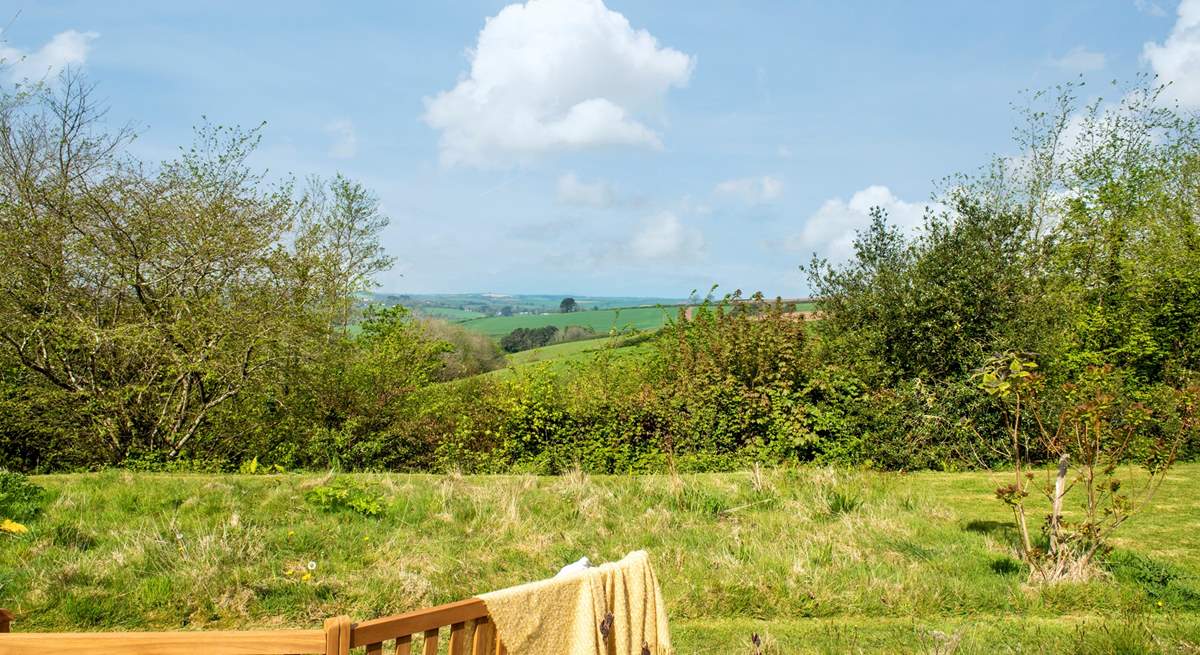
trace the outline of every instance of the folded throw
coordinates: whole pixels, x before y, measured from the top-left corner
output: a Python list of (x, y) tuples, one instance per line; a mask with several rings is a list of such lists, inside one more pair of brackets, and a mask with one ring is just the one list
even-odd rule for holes
[(662, 594), (647, 554), (637, 550), (619, 561), (552, 578), (481, 595), (495, 624), (498, 634), (510, 655), (671, 655), (670, 639)]

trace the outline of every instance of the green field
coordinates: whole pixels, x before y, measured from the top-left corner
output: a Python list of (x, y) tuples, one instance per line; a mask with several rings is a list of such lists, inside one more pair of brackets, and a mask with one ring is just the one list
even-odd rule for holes
[(483, 318), (488, 316), (477, 311), (467, 310), (450, 307), (445, 307), (423, 306), (413, 310), (415, 314), (428, 317), (444, 319), (453, 322), (457, 322)]
[(608, 338), (586, 340), (556, 344), (519, 352), (507, 355), (511, 367), (491, 372), (490, 375), (506, 375), (512, 372), (514, 368), (546, 364), (553, 370), (562, 372), (574, 365), (582, 364), (592, 360), (601, 353), (606, 352), (617, 358), (636, 356), (647, 352), (653, 347), (649, 342), (635, 339), (633, 344), (628, 338), (619, 338), (615, 341)]
[(34, 478), (51, 496), (43, 516), (28, 522), (29, 534), (0, 537), (0, 605), (16, 611), (15, 630), (176, 629), (319, 626), (323, 617), (343, 613), (361, 619), (437, 604), (549, 575), (582, 555), (607, 562), (640, 547), (650, 551), (664, 591), (678, 653), (751, 653), (750, 633), (763, 635), (767, 653), (828, 652), (1195, 652), (1200, 645), (1200, 464), (1177, 467), (1148, 511), (1124, 526), (1103, 572), (1088, 581), (1034, 587), (1012, 555), (1012, 517), (991, 494), (996, 483), (980, 473), (876, 473), (813, 468), (673, 476), (558, 477), (359, 474), (342, 476), (382, 495), (384, 511), (379, 518), (319, 510), (304, 500), (305, 491), (329, 481), (330, 475), (168, 475), (118, 471)]
[(495, 316), (460, 322), (465, 327), (498, 338), (508, 334), (518, 328), (535, 328), (551, 325), (561, 328), (571, 325), (588, 327), (602, 335), (608, 334), (614, 328), (619, 331), (656, 329), (664, 325), (668, 317), (675, 317), (678, 307), (655, 307), (638, 307), (604, 310), (594, 310), (565, 313), (532, 314), (508, 316)]

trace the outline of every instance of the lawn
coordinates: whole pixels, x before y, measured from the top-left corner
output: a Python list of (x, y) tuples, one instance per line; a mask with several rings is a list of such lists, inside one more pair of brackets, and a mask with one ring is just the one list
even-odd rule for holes
[(0, 604), (17, 612), (16, 630), (171, 629), (319, 626), (322, 617), (342, 613), (365, 618), (441, 603), (548, 575), (584, 554), (605, 562), (642, 547), (651, 553), (664, 589), (678, 653), (750, 653), (749, 634), (762, 634), (769, 652), (1195, 652), (1200, 646), (1200, 464), (1176, 468), (1150, 510), (1124, 526), (1105, 572), (1092, 581), (1030, 587), (1024, 569), (1011, 557), (1012, 518), (992, 496), (994, 482), (981, 473), (879, 473), (810, 468), (677, 476), (489, 476), (362, 474), (340, 476), (383, 496), (383, 514), (377, 518), (320, 510), (305, 501), (305, 491), (328, 481), (330, 475), (174, 475), (117, 471), (35, 477), (51, 494), (44, 515), (30, 522), (28, 535), (0, 538)]
[(658, 306), (582, 311), (567, 313), (530, 314), (509, 316), (498, 316), (462, 321), (461, 326), (498, 338), (508, 334), (517, 328), (535, 328), (551, 325), (561, 328), (572, 325), (589, 327), (598, 334), (605, 335), (614, 329), (619, 331), (656, 329), (664, 325), (668, 317), (674, 317), (678, 311), (676, 307)]

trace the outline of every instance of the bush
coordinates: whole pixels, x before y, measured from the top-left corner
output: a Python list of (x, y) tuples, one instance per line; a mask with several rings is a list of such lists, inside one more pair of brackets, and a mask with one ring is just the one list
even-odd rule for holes
[(377, 517), (383, 514), (384, 507), (382, 494), (363, 485), (344, 478), (338, 478), (329, 484), (315, 487), (304, 493), (306, 501), (325, 511), (350, 511), (368, 517)]
[(16, 521), (26, 521), (36, 517), (41, 511), (46, 498), (46, 491), (39, 486), (31, 482), (24, 476), (18, 473), (0, 471), (0, 519), (10, 519)]
[(448, 349), (439, 355), (442, 365), (441, 369), (433, 374), (434, 379), (442, 382), (471, 376), (503, 368), (507, 362), (502, 352), (493, 340), (485, 335), (439, 319), (422, 319), (419, 324), (429, 340), (448, 344)]

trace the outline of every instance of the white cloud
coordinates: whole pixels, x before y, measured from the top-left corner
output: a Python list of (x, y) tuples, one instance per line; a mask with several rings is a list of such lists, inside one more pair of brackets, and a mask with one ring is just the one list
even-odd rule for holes
[(338, 119), (328, 123), (325, 127), (325, 132), (331, 136), (332, 140), (329, 150), (329, 156), (336, 159), (349, 159), (355, 157), (357, 153), (357, 136), (355, 127), (352, 121), (345, 119)]
[(785, 145), (779, 145), (777, 149), (777, 156), (783, 159), (792, 159), (794, 156), (794, 152), (789, 146)]
[(1157, 3), (1150, 0), (1134, 0), (1134, 4), (1137, 10), (1143, 13), (1156, 17), (1161, 17), (1166, 16), (1166, 11)]
[(1178, 18), (1170, 34), (1162, 44), (1150, 42), (1143, 46), (1143, 58), (1148, 61), (1162, 83), (1171, 82), (1166, 94), (1179, 101), (1182, 106), (1190, 108), (1200, 108), (1200, 0), (1181, 0), (1178, 9)]
[(716, 195), (737, 198), (751, 204), (765, 203), (779, 198), (783, 190), (783, 182), (777, 177), (768, 175), (760, 177), (752, 177), (729, 180), (717, 184), (713, 190)]
[(615, 200), (615, 194), (609, 184), (601, 180), (589, 183), (581, 180), (572, 171), (559, 176), (557, 183), (557, 198), (561, 203), (599, 208), (611, 207)]
[(890, 223), (897, 226), (903, 231), (911, 233), (920, 226), (926, 209), (939, 207), (931, 204), (906, 202), (897, 197), (885, 186), (873, 185), (854, 193), (848, 201), (837, 198), (827, 200), (806, 222), (802, 231), (786, 240), (785, 244), (788, 249), (809, 253), (814, 252), (833, 261), (844, 261), (852, 255), (855, 232), (866, 228), (870, 223), (870, 209), (879, 206), (887, 212)]
[(672, 212), (661, 212), (645, 219), (628, 243), (628, 252), (634, 259), (645, 262), (675, 260), (693, 260), (703, 254), (705, 245), (703, 235), (699, 230), (687, 226)]
[(1106, 66), (1107, 60), (1105, 53), (1092, 51), (1084, 46), (1076, 46), (1062, 56), (1050, 60), (1051, 65), (1066, 71), (1079, 73), (1099, 71)]
[(95, 32), (81, 32), (74, 30), (68, 30), (57, 34), (35, 52), (28, 52), (0, 43), (0, 59), (6, 67), (9, 78), (14, 81), (37, 81), (52, 78), (69, 66), (82, 64), (86, 61), (92, 42), (100, 35)]
[(662, 148), (659, 134), (635, 118), (635, 114), (659, 111), (670, 87), (684, 87), (690, 76), (695, 59), (679, 51), (661, 46), (646, 30), (635, 30), (621, 13), (609, 10), (601, 0), (530, 0), (524, 4), (510, 4), (487, 21), (471, 54), (471, 70), (453, 89), (426, 99), (425, 122), (441, 132), (440, 147), (441, 161), (447, 165), (492, 166), (526, 162), (542, 154), (604, 146), (630, 146)]

